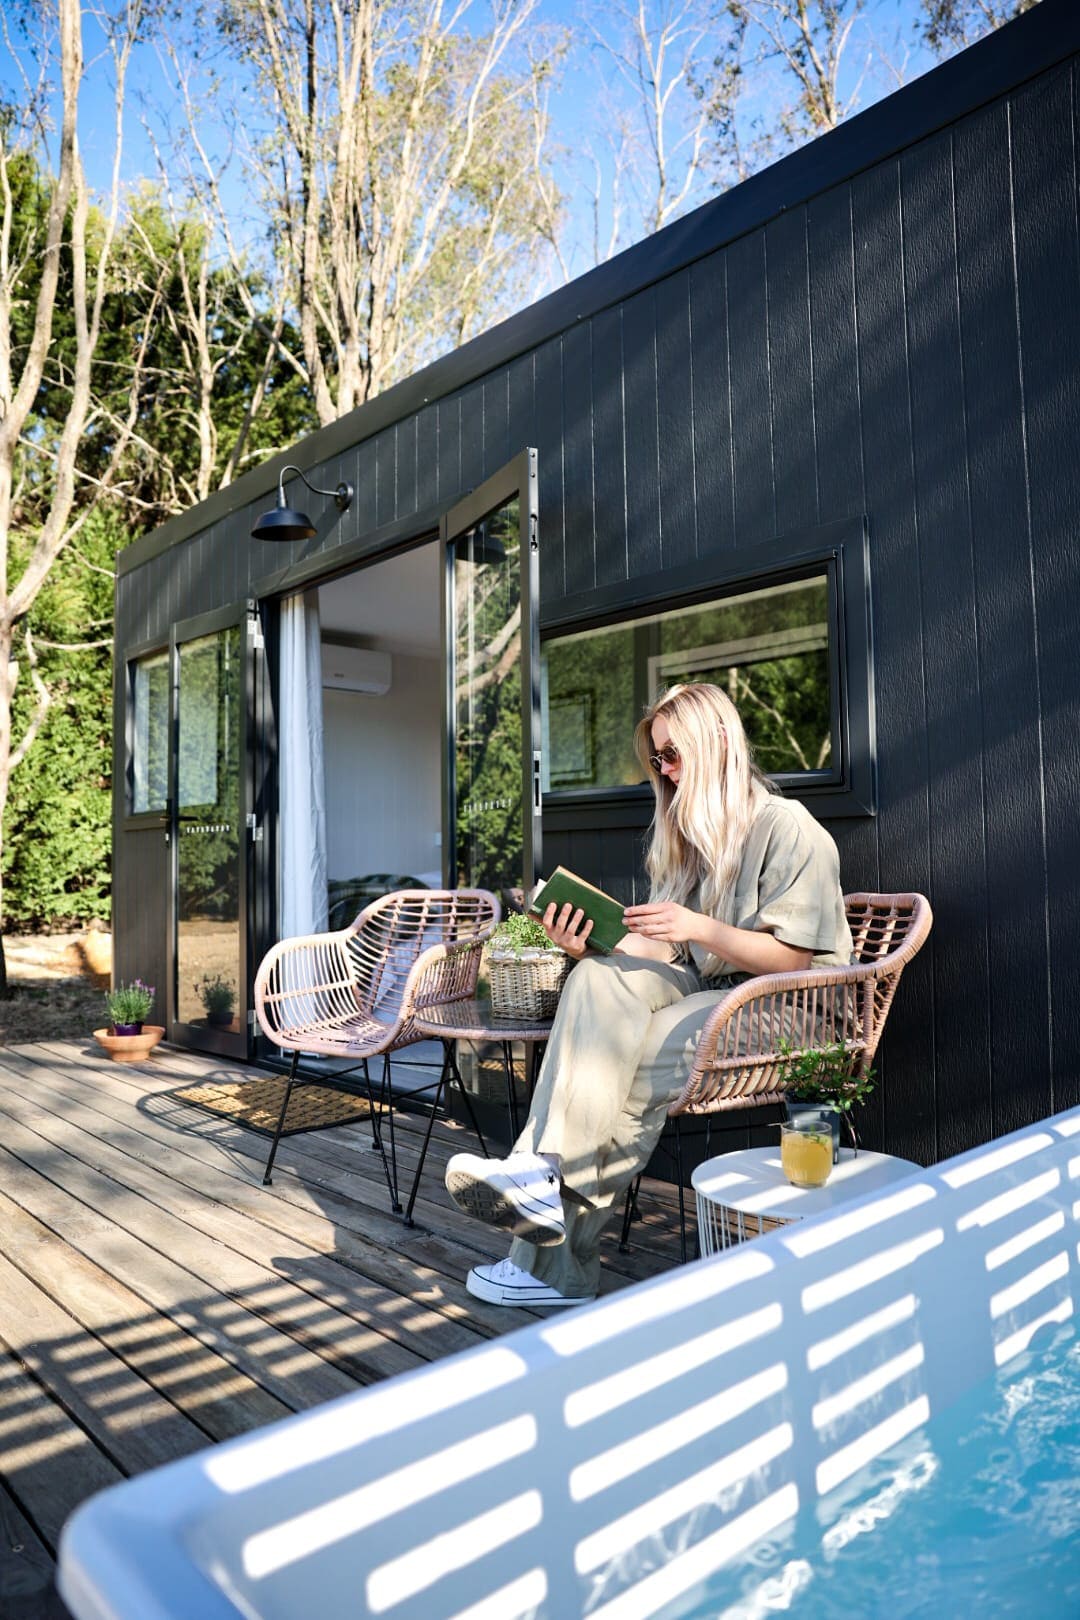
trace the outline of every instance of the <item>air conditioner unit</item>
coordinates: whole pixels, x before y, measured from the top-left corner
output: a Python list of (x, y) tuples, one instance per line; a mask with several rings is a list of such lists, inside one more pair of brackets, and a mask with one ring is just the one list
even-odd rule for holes
[(392, 668), (390, 653), (350, 645), (322, 641), (322, 687), (378, 695), (384, 694), (390, 689)]

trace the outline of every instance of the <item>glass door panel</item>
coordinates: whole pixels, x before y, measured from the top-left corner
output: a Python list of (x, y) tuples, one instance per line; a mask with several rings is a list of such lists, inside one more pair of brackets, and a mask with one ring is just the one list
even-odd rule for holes
[(540, 783), (537, 621), (537, 549), (535, 495), (535, 452), (527, 451), (446, 516), (442, 530), (447, 549), (448, 866), (454, 886), (479, 886), (496, 892), (506, 908), (522, 909), (524, 891), (535, 883), (540, 855)]
[(174, 901), (174, 952), (170, 1035), (179, 1040), (236, 1057), (247, 1057), (247, 967), (245, 901), (246, 828), (244, 787), (249, 683), (245, 620), (236, 618), (230, 623), (181, 640), (179, 626), (173, 649), (175, 689), (173, 769)]

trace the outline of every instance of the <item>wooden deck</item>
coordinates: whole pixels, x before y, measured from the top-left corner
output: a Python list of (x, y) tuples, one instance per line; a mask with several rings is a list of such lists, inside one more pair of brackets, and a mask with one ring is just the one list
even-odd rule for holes
[[(0, 1620), (41, 1620), (64, 1613), (52, 1589), (53, 1563), (63, 1520), (89, 1494), (128, 1476), (501, 1334), (543, 1314), (485, 1306), (465, 1293), (469, 1265), (505, 1253), (506, 1240), (455, 1210), (441, 1185), (447, 1155), (473, 1139), (450, 1122), (437, 1126), (411, 1231), (391, 1211), (380, 1162), (365, 1123), (283, 1139), (270, 1189), (260, 1184), (268, 1139), (182, 1102), (172, 1093), (198, 1079), (250, 1078), (259, 1071), (164, 1047), (140, 1067), (112, 1064), (91, 1045), (59, 1043), (0, 1048), (0, 1512), (3, 1516)], [(603, 1289), (612, 1290), (678, 1263), (678, 1223), (672, 1187), (646, 1182), (630, 1255), (618, 1254), (615, 1229), (605, 1240)], [(416, 1162), (419, 1120), (399, 1113), (398, 1150), (405, 1187)]]

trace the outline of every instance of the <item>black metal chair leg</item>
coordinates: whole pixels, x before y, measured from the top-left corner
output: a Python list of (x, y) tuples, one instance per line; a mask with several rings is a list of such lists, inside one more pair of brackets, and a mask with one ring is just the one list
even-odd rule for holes
[(640, 1173), (628, 1187), (626, 1192), (620, 1237), (618, 1246), (619, 1252), (624, 1254), (629, 1252), (629, 1238), (632, 1222), (639, 1214), (637, 1203), (637, 1196), (642, 1178)]
[(271, 1172), (286, 1116), (289, 1100), (294, 1083), (300, 1054), (298, 1048), (294, 1051), (280, 1114), (263, 1176), (263, 1185), (272, 1185)]
[(686, 1224), (684, 1180), (680, 1122), (677, 1114), (674, 1118), (675, 1134), (675, 1153), (679, 1200), (680, 1230), (680, 1248), (681, 1262), (685, 1264), (687, 1259)]
[(380, 1088), (380, 1097), (377, 1103), (372, 1090), (367, 1059), (364, 1059), (361, 1066), (371, 1119), (374, 1145), (379, 1152), (392, 1204), (395, 1198), (394, 1183), (383, 1143), (379, 1120), (383, 1103), (384, 1088)]
[(411, 1228), (414, 1224), (412, 1217), (414, 1207), (438, 1108), (444, 1085), (448, 1084), (450, 1069), (450, 1042), (444, 1042), (444, 1053), (443, 1064), (433, 1099), (416, 1171), (404, 1215), (404, 1224)]
[(391, 1205), (393, 1213), (402, 1213), (402, 1206), (400, 1202), (393, 1105), (392, 1077), (389, 1053), (384, 1053), (383, 1060), (384, 1067), (382, 1092), (387, 1098), (387, 1108), (389, 1124), (390, 1158), (392, 1170)]
[(512, 1043), (508, 1041), (503, 1041), (502, 1048), (507, 1094), (508, 1111), (513, 1141), (516, 1142), (519, 1132), (515, 1085), (515, 1074), (513, 1058)]

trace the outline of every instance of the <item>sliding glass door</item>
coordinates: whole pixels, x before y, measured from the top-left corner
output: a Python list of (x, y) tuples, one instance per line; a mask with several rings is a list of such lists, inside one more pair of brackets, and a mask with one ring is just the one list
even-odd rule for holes
[(248, 849), (253, 830), (248, 826), (254, 686), (253, 653), (262, 640), (251, 608), (243, 605), (174, 626), (171, 649), (173, 693), (170, 763), (170, 834), (172, 849), (172, 928), (168, 1004), (168, 1036), (172, 1040), (240, 1059), (248, 1056)]
[(479, 886), (496, 892), (505, 908), (522, 909), (524, 895), (536, 882), (541, 856), (541, 782), (538, 617), (538, 542), (536, 452), (527, 449), (449, 512), (442, 521), (441, 536), (445, 549), (444, 653), (446, 665), (445, 729), (448, 743), (444, 783), (444, 863), (452, 886)]

